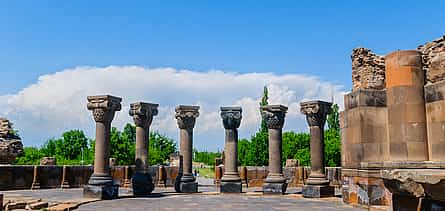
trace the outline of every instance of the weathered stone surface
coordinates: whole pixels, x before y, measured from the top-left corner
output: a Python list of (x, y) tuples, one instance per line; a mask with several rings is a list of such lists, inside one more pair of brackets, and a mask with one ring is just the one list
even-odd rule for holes
[(445, 79), (445, 35), (435, 40), (430, 42), (429, 42), (424, 45), (419, 46), (417, 49), (422, 52), (422, 58), (423, 68), (426, 74), (426, 80), (427, 84), (429, 84), (441, 81)]
[(192, 173), (192, 161), (193, 139), (193, 129), (195, 125), (196, 119), (199, 115), (199, 106), (180, 105), (175, 108), (175, 117), (177, 121), (178, 126), (180, 130), (180, 169), (176, 180), (175, 187), (176, 192), (197, 192), (198, 186)]
[(56, 165), (57, 163), (56, 158), (54, 157), (44, 157), (40, 159), (40, 165)]
[(28, 204), (27, 207), (28, 209), (35, 210), (40, 210), (44, 208), (47, 208), (48, 206), (48, 202), (35, 202), (37, 203)]
[(354, 48), (351, 56), (352, 62), (352, 77), (353, 91), (360, 89), (372, 89), (381, 90), (385, 88), (385, 68), (384, 57), (377, 55), (370, 50), (366, 48)]
[(179, 185), (180, 192), (183, 193), (197, 193), (198, 191), (198, 183), (196, 182), (181, 182)]
[(132, 182), (132, 187), (134, 196), (145, 196), (151, 194), (154, 189), (153, 179), (149, 173), (137, 172), (133, 175), (131, 182)]
[(273, 193), (285, 192), (287, 187), (287, 181), (283, 174), (281, 158), (282, 158), (282, 130), (285, 120), (285, 115), (288, 109), (285, 105), (268, 105), (261, 107), (261, 114), (263, 118), (266, 123), (268, 129), (269, 157), (269, 164), (268, 169), (269, 171), (263, 185), (263, 192), (268, 193), (270, 192)]
[(369, 90), (359, 89), (349, 93), (344, 96), (345, 110), (348, 110), (353, 108), (366, 106), (371, 107), (385, 107), (386, 105), (386, 98), (387, 98), (385, 90)]
[(220, 185), (220, 192), (223, 193), (241, 193), (242, 191), (242, 182), (226, 182), (222, 181)]
[(23, 145), (21, 141), (20, 137), (15, 134), (12, 128), (12, 124), (9, 120), (4, 118), (0, 118), (0, 164), (11, 164), (15, 159), (15, 158), (23, 152)]
[(94, 170), (93, 174), (90, 178), (87, 186), (84, 187), (84, 196), (88, 198), (93, 198), (108, 199), (117, 198), (118, 194), (118, 185), (115, 185), (110, 174), (109, 155), (110, 130), (112, 121), (115, 115), (115, 112), (121, 110), (121, 103), (122, 99), (118, 97), (107, 95), (101, 95), (97, 96), (87, 96), (88, 101), (87, 108), (92, 111), (94, 119), (96, 123), (96, 136), (95, 149)]
[(85, 185), (83, 191), (83, 196), (87, 198), (94, 198), (106, 200), (112, 199), (116, 199), (118, 196), (118, 186), (114, 184), (111, 182), (108, 183), (99, 185)]
[(335, 192), (335, 188), (331, 186), (327, 186), (309, 185), (304, 185), (302, 191), (303, 197), (310, 198), (332, 197), (334, 196)]
[(299, 165), (299, 160), (295, 159), (286, 159), (285, 166), (286, 167), (298, 167)]
[(263, 193), (266, 194), (285, 194), (287, 187), (287, 183), (269, 183), (265, 182), (263, 186)]

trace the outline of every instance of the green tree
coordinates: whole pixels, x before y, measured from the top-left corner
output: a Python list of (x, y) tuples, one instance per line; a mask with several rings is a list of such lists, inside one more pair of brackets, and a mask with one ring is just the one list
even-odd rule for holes
[[(113, 127), (112, 126), (110, 133), (110, 157), (116, 159), (116, 163), (119, 165), (130, 165), (134, 164), (135, 152), (135, 141), (129, 133), (124, 133), (120, 132), (117, 128)], [(132, 129), (129, 129), (129, 127), (134, 127), (133, 125), (129, 124), (128, 123), (125, 127), (127, 132), (131, 132)]]
[(241, 165), (246, 167), (251, 159), (249, 156), (249, 148), (251, 144), (248, 139), (240, 139), (238, 143), (238, 159)]
[(151, 132), (149, 138), (149, 164), (152, 165), (162, 164), (166, 162), (169, 158), (169, 157), (172, 153), (176, 152), (176, 144), (174, 140), (166, 136), (161, 134), (158, 132)]
[[(264, 86), (263, 90), (263, 94), (260, 103), (260, 107), (268, 105), (268, 98), (269, 100), (268, 94), (268, 90), (267, 86)], [(267, 134), (268, 134), (268, 130), (267, 126), (266, 121), (262, 118), (260, 130), (260, 132)], [(261, 114), (261, 108), (260, 110), (260, 116)]]
[(290, 131), (288, 131), (283, 133), (282, 152), (282, 162), (285, 163), (286, 159), (295, 159), (299, 160), (301, 166), (309, 166), (310, 164), (310, 149), (309, 151), (310, 143), (310, 135), (307, 133), (297, 133)]
[(339, 112), (339, 108), (337, 104), (332, 105), (332, 112), (328, 115), (327, 120), (328, 126), (328, 130), (326, 130), (324, 134), (325, 150), (325, 164), (328, 166), (332, 166), (332, 167), (341, 165), (341, 140), (340, 133)]
[(24, 147), (23, 152), (22, 154), (17, 157), (14, 163), (14, 164), (19, 165), (38, 165), (42, 156), (39, 149), (35, 147)]

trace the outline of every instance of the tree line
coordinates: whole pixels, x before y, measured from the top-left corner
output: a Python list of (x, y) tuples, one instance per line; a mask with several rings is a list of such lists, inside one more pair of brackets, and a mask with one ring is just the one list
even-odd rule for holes
[[(86, 137), (82, 130), (71, 130), (63, 133), (61, 137), (56, 139), (54, 138), (47, 141), (41, 147), (24, 147), (24, 153), (16, 158), (15, 164), (20, 165), (35, 165), (39, 164), (42, 157), (55, 157), (58, 165), (91, 165), (94, 161), (94, 153), (95, 141)], [(110, 130), (110, 157), (115, 158), (118, 165), (133, 165), (135, 157), (135, 144), (136, 140), (135, 133), (136, 129), (134, 125), (130, 124), (126, 124), (123, 130), (121, 131), (114, 127)], [(167, 163), (169, 156), (177, 150), (176, 144), (174, 140), (157, 132), (150, 132), (149, 137), (149, 165)]]

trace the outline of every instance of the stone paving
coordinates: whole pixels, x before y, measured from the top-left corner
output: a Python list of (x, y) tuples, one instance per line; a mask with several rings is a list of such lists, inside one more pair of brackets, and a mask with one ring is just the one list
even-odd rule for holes
[(286, 195), (262, 195), (258, 188), (248, 188), (246, 193), (240, 194), (218, 194), (214, 186), (199, 186), (200, 193), (190, 194), (179, 194), (174, 192), (173, 188), (156, 188), (153, 196), (142, 198), (133, 198), (130, 189), (120, 188), (120, 199), (91, 202), (84, 204), (86, 201), (82, 196), (82, 189), (56, 189), (36, 190), (32, 191), (28, 190), (8, 191), (2, 192), (8, 197), (25, 197), (40, 198), (53, 204), (63, 202), (77, 202), (83, 204), (76, 210), (93, 211), (91, 210), (108, 211), (112, 211), (151, 210), (155, 211), (188, 210), (205, 211), (210, 210), (214, 211), (231, 210), (235, 211), (242, 210), (249, 210), (262, 211), (271, 210), (275, 211), (300, 210), (348, 210), (363, 210), (361, 209), (352, 207), (341, 202), (341, 198), (336, 197), (321, 199), (308, 199), (301, 197), (301, 188), (290, 188)]

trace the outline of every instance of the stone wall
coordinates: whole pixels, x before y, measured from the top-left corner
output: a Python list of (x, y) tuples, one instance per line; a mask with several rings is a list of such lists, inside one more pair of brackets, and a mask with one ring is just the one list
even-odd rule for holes
[(354, 48), (351, 56), (352, 62), (352, 78), (353, 90), (364, 89), (373, 89), (380, 90), (385, 88), (385, 70), (384, 57), (374, 54), (370, 49), (364, 48)]
[[(31, 189), (34, 180), (39, 184), (39, 188), (60, 188), (62, 184), (63, 166), (37, 166), (37, 174), (35, 180), (34, 177), (34, 166), (33, 166), (0, 165), (0, 190)], [(77, 188), (87, 184), (89, 178), (93, 172), (93, 166), (66, 166), (66, 176), (65, 180), (70, 188)], [(167, 166), (162, 169), (161, 178), (159, 176), (160, 166), (150, 166), (149, 171), (153, 177), (154, 185), (173, 186), (176, 177), (178, 173), (178, 167), (169, 167)], [(125, 182), (129, 182), (134, 172), (135, 168), (134, 166), (115, 166), (111, 168), (111, 173), (113, 180), (122, 186), (126, 185)], [(126, 169), (128, 169), (126, 174)]]
[(444, 36), (420, 46), (417, 48), (422, 54), (422, 58), (423, 68), (426, 74), (426, 84), (430, 84), (441, 81), (445, 79), (445, 34)]
[[(267, 177), (268, 172), (267, 167), (251, 166), (243, 166), (238, 168), (243, 185), (244, 184), (248, 187), (262, 187), (264, 179)], [(283, 167), (283, 173), (287, 180), (289, 187), (298, 187), (303, 186), (310, 172), (310, 167)], [(331, 185), (339, 187), (341, 184), (341, 167), (326, 167), (326, 173)], [(224, 166), (217, 166), (215, 169), (215, 183), (218, 184), (224, 172)]]
[(368, 207), (375, 205), (392, 205), (394, 210), (410, 210), (415, 205), (427, 210), (435, 205), (445, 209), (445, 196), (442, 191), (445, 186), (445, 57), (445, 35), (414, 50), (398, 50), (388, 54), (384, 58), (376, 55), (369, 50), (362, 48), (354, 49), (352, 56), (352, 67), (353, 87), (351, 92), (344, 96), (345, 110), (340, 113), (340, 121), (342, 145), (342, 179), (343, 199), (346, 203), (362, 205)]

